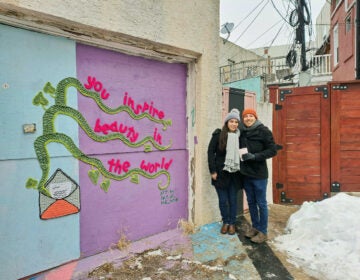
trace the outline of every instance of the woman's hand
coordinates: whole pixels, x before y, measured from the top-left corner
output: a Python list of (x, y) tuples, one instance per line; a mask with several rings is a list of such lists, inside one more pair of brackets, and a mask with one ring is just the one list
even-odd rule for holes
[(211, 178), (216, 181), (217, 177), (217, 173), (216, 172), (211, 174)]

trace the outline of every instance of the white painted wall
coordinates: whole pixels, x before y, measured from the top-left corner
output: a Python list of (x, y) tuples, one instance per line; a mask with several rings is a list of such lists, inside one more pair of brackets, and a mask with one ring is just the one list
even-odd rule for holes
[(330, 16), (331, 4), (327, 1), (326, 1), (319, 14), (316, 19), (316, 48), (320, 48), (326, 41), (327, 40), (329, 35), (330, 35)]

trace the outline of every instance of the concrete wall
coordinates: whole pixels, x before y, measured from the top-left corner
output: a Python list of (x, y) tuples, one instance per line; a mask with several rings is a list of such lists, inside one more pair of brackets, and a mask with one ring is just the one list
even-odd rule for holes
[(327, 1), (326, 0), (319, 14), (316, 18), (316, 43), (315, 48), (319, 48), (324, 44), (326, 43), (330, 34), (330, 16), (331, 4)]
[(266, 58), (269, 56), (272, 58), (277, 57), (286, 56), (291, 48), (291, 45), (279, 45), (275, 46), (271, 46), (270, 48), (265, 48), (265, 47), (253, 49), (250, 51), (252, 51), (258, 55)]
[(219, 44), (220, 46), (220, 50), (219, 65), (222, 66), (231, 65), (231, 63), (238, 63), (242, 61), (251, 60), (253, 60), (261, 58), (260, 56), (249, 50), (243, 48), (229, 41), (225, 41), (221, 38), (219, 38), (220, 42)]
[[(199, 226), (219, 219), (216, 194), (210, 183), (210, 177), (208, 172), (206, 150), (212, 131), (221, 124), (221, 87), (219, 81), (219, 1), (204, 0), (183, 2), (175, 1), (39, 1), (1, 1), (0, 6), (0, 40), (2, 68), (0, 82), (1, 130), (9, 132), (2, 139), (1, 163), (2, 167), (1, 226), (1, 247), (6, 248), (1, 255), (0, 278), (9, 279), (23, 277), (83, 256), (81, 248), (85, 248), (85, 254), (92, 254), (104, 249), (104, 245), (112, 239), (115, 243), (121, 233), (110, 227), (115, 222), (109, 216), (125, 211), (129, 220), (133, 219), (140, 232), (127, 235), (133, 240), (175, 227), (179, 218), (189, 219)], [(49, 81), (55, 88), (65, 77), (74, 77), (83, 85), (87, 85), (90, 72), (104, 87), (111, 84), (106, 93), (130, 91), (128, 96), (139, 91), (141, 100), (159, 104), (174, 123), (174, 132), (163, 134), (163, 141), (174, 140), (174, 149), (181, 147), (178, 153), (166, 152), (165, 160), (174, 159), (173, 171), (171, 171), (172, 188), (182, 201), (181, 208), (174, 207), (175, 203), (161, 207), (166, 215), (160, 219), (154, 212), (153, 221), (163, 221), (149, 224), (144, 228), (144, 215), (151, 215), (146, 209), (156, 210), (156, 205), (161, 205), (160, 194), (154, 197), (154, 189), (141, 191), (148, 199), (137, 200), (137, 194), (129, 190), (126, 199), (111, 192), (132, 184), (129, 178), (126, 184), (108, 183), (105, 176), (98, 186), (90, 186), (96, 170), (88, 170), (84, 165), (88, 159), (80, 154), (70, 152), (56, 142), (49, 144), (49, 157), (44, 153), (34, 154), (38, 151), (33, 145), (47, 126), (53, 125), (70, 138), (62, 137), (67, 141), (84, 150), (86, 155), (97, 155), (102, 162), (110, 162), (109, 146), (105, 151), (95, 141), (85, 142), (86, 135), (79, 122), (68, 121), (61, 116), (59, 121), (44, 121), (42, 104), (48, 108), (40, 97), (34, 103), (34, 96), (41, 91), (50, 100), (42, 88)], [(76, 189), (76, 184), (80, 184), (80, 197), (73, 197), (74, 206), (81, 202), (80, 213), (73, 213), (53, 219), (38, 219), (43, 206), (41, 192), (30, 188), (36, 183), (28, 178), (41, 178), (40, 182), (55, 180), (59, 185)], [(108, 104), (103, 100), (94, 106), (70, 88), (66, 104), (84, 114), (88, 123), (96, 122), (103, 102), (109, 107), (121, 101)], [(136, 151), (128, 160), (131, 164), (145, 159), (144, 151)], [(22, 125), (36, 123), (36, 131), (26, 134)], [(174, 85), (173, 94), (183, 94), (181, 103), (167, 95), (171, 89)], [(112, 207), (117, 205), (108, 198), (124, 200), (117, 209)], [(151, 152), (148, 160), (154, 163), (159, 156)], [(41, 160), (50, 158), (53, 162), (50, 169)], [(109, 116), (100, 118), (101, 123), (111, 124)], [(160, 81), (162, 77), (169, 84), (161, 83), (153, 84), (151, 80)], [(66, 173), (57, 177), (55, 167)], [(120, 78), (129, 74), (125, 86)], [(95, 227), (87, 226), (92, 222), (102, 223)], [(149, 180), (140, 178), (140, 186)], [(147, 134), (147, 124), (140, 131)], [(183, 167), (176, 166), (175, 162), (184, 163)], [(91, 237), (99, 243), (91, 245)], [(150, 80), (146, 83), (141, 83), (144, 77)], [(123, 67), (116, 70), (116, 66), (122, 63)], [(125, 209), (123, 204), (131, 202)], [(125, 219), (125, 227), (130, 224)], [(27, 181), (29, 189), (24, 188)]]

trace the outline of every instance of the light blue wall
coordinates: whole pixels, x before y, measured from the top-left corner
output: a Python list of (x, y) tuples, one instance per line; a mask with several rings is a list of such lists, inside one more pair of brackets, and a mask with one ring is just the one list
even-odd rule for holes
[[(0, 279), (17, 279), (55, 266), (61, 263), (76, 259), (80, 256), (79, 241), (79, 214), (48, 220), (40, 220), (39, 215), (39, 191), (24, 188), (26, 182), (29, 177), (40, 179), (41, 171), (33, 146), (34, 140), (42, 134), (42, 116), (45, 110), (32, 104), (32, 100), (37, 93), (41, 91), (46, 82), (50, 82), (55, 86), (57, 82), (67, 76), (76, 77), (75, 42), (59, 37), (55, 37), (11, 27), (0, 24), (0, 166), (1, 189), (0, 198)], [(48, 146), (51, 159), (51, 174), (59, 167), (75, 181), (78, 182), (78, 163), (62, 145), (53, 143)], [(78, 125), (62, 117), (61, 121), (56, 121), (57, 130), (65, 133), (71, 137), (78, 146)], [(36, 132), (32, 134), (23, 134), (23, 124), (35, 123), (37, 128)], [(71, 107), (77, 108), (76, 94), (72, 94), (67, 100)], [(47, 96), (49, 101), (54, 100)]]
[(236, 81), (231, 83), (227, 83), (222, 86), (227, 87), (228, 87), (240, 89), (243, 89), (247, 91), (251, 91), (256, 93), (256, 96), (257, 102), (261, 102), (261, 97), (263, 97), (263, 94), (261, 84), (262, 83), (261, 78), (260, 76), (252, 78)]

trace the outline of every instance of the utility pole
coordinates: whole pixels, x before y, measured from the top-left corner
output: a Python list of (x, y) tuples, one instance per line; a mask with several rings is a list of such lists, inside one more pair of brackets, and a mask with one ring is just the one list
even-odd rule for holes
[[(308, 68), (306, 61), (306, 57), (305, 38), (305, 20), (304, 9), (306, 6), (305, 0), (297, 0), (298, 4), (297, 5), (298, 25), (296, 29), (296, 39), (297, 43), (301, 44), (301, 71), (306, 71)], [(308, 16), (310, 16), (309, 13)]]

